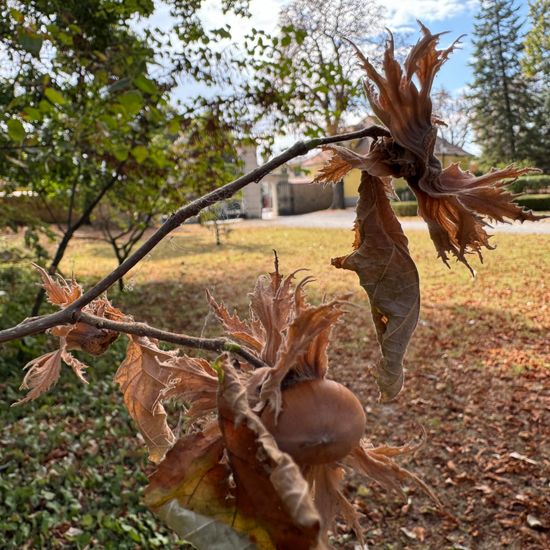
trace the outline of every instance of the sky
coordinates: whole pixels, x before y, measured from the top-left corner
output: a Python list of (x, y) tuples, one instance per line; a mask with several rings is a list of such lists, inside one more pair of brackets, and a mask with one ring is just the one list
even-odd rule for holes
[[(405, 32), (407, 43), (413, 44), (419, 36), (416, 20), (420, 20), (429, 28), (432, 33), (449, 31), (448, 35), (441, 38), (440, 47), (445, 47), (460, 35), (466, 35), (461, 42), (461, 48), (455, 51), (441, 70), (434, 86), (438, 87), (442, 84), (451, 91), (460, 92), (471, 80), (472, 73), (468, 63), (472, 53), (472, 45), (471, 41), (474, 20), (479, 8), (479, 0), (384, 0), (381, 4), (386, 8), (389, 29), (393, 32)], [(252, 16), (247, 22), (235, 17), (229, 19), (222, 14), (217, 0), (207, 0), (202, 10), (203, 20), (214, 26), (220, 26), (225, 23), (231, 24), (233, 34), (237, 40), (242, 37), (253, 27), (271, 32), (276, 30), (278, 11), (290, 0), (251, 0), (250, 5)], [(520, 13), (526, 16), (528, 9), (527, 0), (516, 0), (516, 5), (520, 6)]]
[[(446, 35), (441, 37), (439, 48), (445, 48), (461, 35), (465, 35), (461, 40), (460, 46), (453, 52), (436, 77), (434, 89), (444, 88), (457, 95), (466, 90), (472, 79), (472, 70), (469, 64), (473, 51), (472, 38), (474, 21), (479, 8), (480, 0), (383, 0), (382, 4), (386, 10), (388, 28), (395, 34), (402, 33), (406, 44), (414, 44), (420, 36), (416, 19), (420, 20), (434, 33), (449, 31)], [(270, 33), (275, 32), (280, 8), (291, 0), (250, 0), (251, 19), (245, 19), (225, 15), (221, 12), (219, 0), (206, 0), (201, 12), (201, 17), (207, 27), (217, 28), (229, 23), (235, 43), (239, 43), (252, 28), (261, 29)], [(159, 2), (153, 20), (154, 24), (161, 26), (173, 25), (167, 7)], [(199, 92), (209, 93), (207, 89), (187, 83), (178, 88), (176, 95), (183, 98), (195, 95)], [(528, 11), (527, 0), (516, 0), (521, 16), (526, 16)], [(470, 150), (475, 153), (477, 148), (470, 142)], [(286, 146), (288, 140), (282, 140), (281, 145)], [(288, 142), (289, 145), (296, 136), (292, 136)]]

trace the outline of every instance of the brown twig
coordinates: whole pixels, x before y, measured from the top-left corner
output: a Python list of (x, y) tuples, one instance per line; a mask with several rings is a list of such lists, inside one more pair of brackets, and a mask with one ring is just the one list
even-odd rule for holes
[(298, 142), (282, 153), (256, 169), (221, 187), (216, 189), (180, 208), (144, 243), (136, 251), (114, 270), (65, 309), (49, 315), (41, 316), (31, 321), (21, 323), (13, 327), (0, 332), (0, 343), (43, 332), (57, 325), (70, 324), (75, 322), (81, 317), (81, 309), (103, 293), (127, 273), (153, 249), (161, 240), (188, 219), (196, 215), (205, 208), (215, 203), (228, 198), (252, 182), (258, 182), (266, 175), (276, 168), (296, 157), (303, 155), (316, 148), (324, 145), (366, 137), (373, 137), (390, 136), (387, 129), (377, 126), (371, 126), (361, 130), (344, 134)]
[(122, 333), (150, 337), (163, 341), (197, 349), (201, 349), (218, 353), (231, 352), (243, 358), (253, 366), (259, 368), (268, 366), (259, 358), (248, 350), (237, 343), (224, 337), (214, 338), (205, 338), (189, 336), (162, 330), (151, 326), (145, 323), (129, 321), (123, 322), (111, 320), (86, 313), (81, 313), (79, 321), (98, 328), (111, 330)]

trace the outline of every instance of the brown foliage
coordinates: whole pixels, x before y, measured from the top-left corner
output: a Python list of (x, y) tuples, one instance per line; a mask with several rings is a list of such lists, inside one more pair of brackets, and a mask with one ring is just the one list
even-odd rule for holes
[[(118, 336), (117, 332), (97, 328), (81, 323), (65, 326), (58, 326), (51, 329), (49, 333), (59, 338), (59, 349), (54, 352), (48, 353), (29, 362), (24, 368), (28, 370), (19, 389), (29, 389), (28, 394), (13, 405), (18, 405), (35, 399), (54, 385), (59, 378), (62, 362), (70, 366), (78, 378), (85, 384), (84, 372), (87, 366), (70, 354), (68, 350), (82, 350), (93, 355), (99, 355), (105, 352), (109, 346)], [(54, 278), (39, 266), (35, 266), (41, 276), (48, 300), (52, 304), (63, 308), (79, 298), (82, 294), (82, 289), (75, 280), (68, 282), (59, 276)], [(99, 298), (84, 307), (81, 311), (109, 319), (120, 319), (125, 316), (118, 309), (114, 308), (106, 298)]]
[(416, 267), (409, 254), (408, 242), (389, 203), (387, 185), (379, 178), (372, 176), (367, 172), (363, 172), (359, 193), (355, 226), (355, 250), (348, 256), (331, 260), (334, 265), (339, 268), (349, 269), (357, 272), (361, 284), (368, 294), (382, 356), (376, 367), (376, 377), (383, 399), (393, 399), (403, 387), (403, 360), (407, 346), (418, 321), (420, 302), (419, 277)]
[[(196, 402), (202, 400), (202, 409), (193, 419), (204, 417), (198, 424), (188, 423), (185, 434), (167, 454), (154, 475), (146, 492), (147, 504), (181, 533), (185, 533), (188, 525), (175, 511), (185, 509), (209, 516), (248, 536), (260, 548), (321, 548), (328, 543), (328, 529), (333, 528), (336, 515), (341, 515), (354, 529), (361, 540), (357, 513), (342, 493), (343, 464), (367, 475), (388, 488), (399, 489), (404, 480), (413, 480), (432, 494), (414, 475), (399, 467), (391, 458), (406, 451), (385, 452), (385, 448), (364, 450), (360, 442), (365, 424), (365, 416), (360, 403), (348, 389), (333, 381), (324, 380), (328, 370), (327, 348), (331, 328), (343, 313), (344, 300), (334, 300), (315, 307), (307, 303), (302, 289), (312, 279), (308, 276), (295, 286), (291, 284), (294, 275), (282, 277), (277, 268), (268, 278), (260, 276), (250, 300), (250, 320), (241, 320), (208, 295), (210, 305), (229, 334), (273, 362), (268, 367), (254, 371), (234, 368), (226, 356), (219, 367), (220, 386), (215, 400), (213, 386), (205, 386), (206, 392), (195, 392), (184, 379), (170, 391), (170, 396), (181, 398), (184, 391), (193, 411)], [(168, 368), (173, 360), (157, 357), (154, 382), (143, 380), (144, 387), (152, 389), (148, 403), (159, 402), (165, 395), (158, 367)], [(148, 410), (147, 421), (168, 445), (164, 430), (167, 426), (164, 416), (156, 427), (151, 423), (153, 411)], [(393, 235), (398, 246), (406, 248), (406, 238)], [(216, 410), (220, 431), (207, 412)], [(391, 218), (384, 227), (391, 233)], [(208, 422), (202, 433), (194, 431)], [(277, 419), (282, 409), (280, 428)], [(289, 436), (292, 444), (285, 446)], [(227, 482), (231, 475), (234, 485)], [(339, 397), (327, 400), (327, 395)]]
[(522, 174), (538, 171), (530, 168), (519, 169), (512, 166), (477, 177), (453, 165), (443, 170), (440, 162), (434, 155), (437, 131), (436, 124), (445, 123), (433, 117), (430, 93), (435, 76), (456, 45), (458, 40), (445, 50), (438, 50), (436, 46), (442, 33), (434, 35), (420, 23), (423, 36), (411, 50), (402, 67), (395, 58), (393, 38), (390, 34), (383, 61), (383, 74), (379, 73), (357, 47), (357, 53), (366, 72), (365, 91), (374, 113), (389, 129), (392, 138), (380, 138), (372, 144), (370, 152), (364, 156), (339, 146), (328, 147), (334, 154), (314, 181), (328, 183), (338, 181), (351, 169), (357, 168), (375, 176), (404, 177), (417, 198), (420, 214), (426, 222), (439, 257), (447, 264), (449, 252), (470, 269), (466, 256), (471, 253), (481, 254), (482, 247), (491, 248), (486, 228), (489, 224), (486, 220), (535, 220), (540, 218), (512, 202), (514, 197), (503, 188)]
[(194, 407), (190, 412), (191, 417), (212, 411), (217, 387), (217, 377), (207, 361), (185, 356), (178, 356), (176, 351), (162, 351), (155, 342), (147, 338), (137, 338), (131, 336), (125, 359), (117, 371), (115, 379), (119, 384), (124, 395), (125, 404), (143, 436), (148, 447), (150, 459), (157, 463), (163, 459), (165, 454), (174, 444), (176, 439), (167, 422), (163, 401), (175, 396), (184, 401), (194, 401)]

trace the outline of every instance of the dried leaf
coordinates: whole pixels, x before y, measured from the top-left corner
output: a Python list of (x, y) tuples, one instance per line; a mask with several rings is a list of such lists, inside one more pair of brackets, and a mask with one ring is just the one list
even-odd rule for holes
[(86, 383), (83, 373), (89, 367), (71, 355), (68, 351), (66, 337), (72, 330), (72, 326), (62, 326), (60, 327), (54, 327), (50, 332), (55, 336), (59, 337), (59, 349), (41, 356), (31, 361), (23, 368), (29, 368), (19, 389), (31, 389), (25, 397), (12, 405), (15, 406), (35, 399), (50, 389), (56, 383), (59, 378), (62, 361), (71, 367), (76, 375), (82, 383)]
[(261, 355), (263, 361), (271, 367), (275, 364), (278, 352), (282, 342), (283, 332), (289, 324), (294, 300), (294, 295), (291, 285), (295, 272), (284, 278), (276, 271), (271, 273), (269, 279), (264, 276), (258, 278), (253, 292), (250, 296), (250, 307), (253, 321), (257, 320), (263, 328), (264, 340)]
[(283, 338), (276, 363), (268, 374), (261, 391), (261, 402), (268, 405), (277, 417), (281, 409), (281, 383), (290, 371), (294, 370), (298, 378), (324, 378), (328, 367), (328, 359), (326, 353), (331, 328), (343, 313), (341, 308), (346, 302), (340, 298), (319, 306), (303, 309), (289, 326)]
[(401, 147), (395, 154), (391, 154), (393, 144), (393, 140), (384, 137), (373, 143), (371, 150), (367, 155), (361, 155), (346, 147), (335, 145), (327, 145), (322, 149), (332, 151), (332, 156), (319, 172), (312, 183), (338, 183), (351, 169), (358, 169), (362, 171), (367, 171), (372, 175), (380, 177), (392, 176), (396, 171), (395, 165), (399, 165), (399, 172), (403, 175), (406, 166), (413, 164), (413, 160)]
[(409, 453), (419, 447), (417, 446), (409, 445), (404, 447), (389, 447), (385, 446), (374, 448), (365, 448), (359, 446), (351, 452), (345, 460), (346, 463), (378, 483), (387, 490), (394, 490), (403, 495), (402, 487), (402, 483), (406, 481), (411, 481), (421, 488), (424, 493), (431, 497), (438, 506), (443, 507), (435, 493), (416, 475), (401, 467), (393, 461), (393, 457)]
[[(145, 504), (156, 514), (166, 521), (171, 528), (199, 549), (222, 548), (248, 548), (274, 549), (270, 537), (253, 518), (246, 517), (238, 511), (230, 482), (231, 472), (227, 464), (222, 461), (224, 447), (217, 423), (212, 423), (201, 433), (194, 433), (181, 438), (167, 454), (149, 480), (149, 484), (144, 493)], [(199, 521), (203, 525), (202, 517), (207, 517), (212, 524), (207, 524), (197, 532), (190, 529), (194, 521)], [(256, 545), (251, 546), (253, 540)]]
[(41, 267), (35, 264), (33, 264), (41, 276), (43, 283), (43, 287), (45, 291), (49, 302), (54, 305), (65, 307), (79, 298), (82, 294), (82, 287), (74, 281), (68, 282), (59, 276), (55, 278), (51, 276), (48, 272)]
[(236, 482), (236, 495), (240, 510), (249, 516), (256, 517), (269, 534), (277, 548), (308, 549), (318, 546), (321, 527), (321, 519), (310, 498), (308, 485), (297, 466), (289, 455), (280, 451), (273, 438), (265, 428), (257, 415), (251, 411), (246, 396), (246, 391), (233, 368), (227, 361), (223, 364), (224, 373), (218, 400), (220, 425), (229, 461)]
[(418, 321), (420, 302), (419, 279), (415, 264), (409, 254), (407, 240), (391, 207), (387, 195), (387, 190), (382, 180), (363, 172), (359, 192), (359, 200), (357, 206), (357, 218), (355, 224), (357, 249), (346, 257), (333, 259), (335, 267), (353, 270), (359, 275), (360, 283), (368, 294), (382, 356), (377, 366), (376, 375), (381, 394), (384, 399), (393, 399), (402, 388), (404, 378), (402, 362), (410, 339)]
[(344, 474), (344, 470), (341, 466), (334, 464), (318, 465), (307, 467), (304, 474), (311, 489), (315, 505), (321, 515), (323, 526), (323, 532), (326, 533), (326, 529), (330, 529), (335, 534), (336, 528), (335, 520), (338, 515), (342, 516), (348, 525), (354, 529), (357, 538), (361, 544), (365, 544), (358, 520), (358, 515), (353, 506), (345, 497), (341, 491), (341, 487)]
[(223, 303), (219, 305), (208, 290), (206, 290), (207, 298), (211, 307), (227, 333), (234, 339), (241, 342), (258, 352), (262, 351), (262, 345), (261, 341), (263, 334), (257, 334), (253, 327), (239, 318), (236, 313), (231, 316)]
[(490, 226), (483, 218), (502, 222), (506, 219), (524, 221), (541, 219), (545, 216), (537, 216), (514, 203), (514, 196), (503, 188), (521, 175), (538, 171), (530, 168), (519, 169), (512, 166), (477, 177), (466, 171), (462, 171), (458, 165), (451, 165), (443, 171), (438, 179), (427, 181), (421, 181), (417, 189), (413, 188), (418, 200), (420, 215), (427, 221), (431, 237), (442, 260), (448, 265), (448, 252), (452, 253), (460, 261), (469, 267), (465, 254), (475, 252), (481, 257), (481, 247), (492, 248), (489, 243), (489, 236), (484, 228)]
[[(432, 35), (420, 22), (423, 38), (411, 49), (402, 68), (395, 58), (393, 39), (391, 35), (385, 52), (382, 76), (356, 47), (368, 78), (365, 87), (367, 96), (374, 111), (391, 132), (392, 139), (385, 138), (374, 143), (370, 153), (365, 158), (364, 169), (374, 176), (385, 172), (395, 177), (404, 177), (418, 199), (419, 213), (426, 221), (439, 256), (448, 266), (448, 253), (452, 254), (472, 271), (466, 258), (468, 253), (476, 253), (481, 257), (481, 247), (491, 248), (484, 218), (502, 221), (506, 218), (522, 221), (540, 219), (512, 202), (512, 195), (503, 190), (506, 180), (534, 170), (509, 167), (477, 178), (454, 165), (442, 170), (441, 164), (434, 154), (437, 131), (435, 124), (443, 122), (433, 118), (430, 92), (435, 76), (460, 39), (443, 51), (436, 48), (441, 34)], [(415, 84), (413, 77), (418, 79), (420, 87)], [(373, 165), (367, 166), (367, 160)]]
[(38, 396), (47, 391), (56, 383), (59, 377), (61, 368), (62, 350), (60, 349), (55, 351), (45, 354), (29, 362), (24, 368), (29, 369), (22, 382), (20, 389), (28, 389), (30, 390), (25, 397), (11, 405), (16, 406), (37, 398)]
[[(116, 340), (119, 334), (113, 330), (100, 329), (81, 322), (71, 325), (56, 326), (49, 330), (50, 334), (59, 338), (59, 350), (42, 356), (30, 362), (25, 368), (29, 367), (29, 371), (22, 382), (21, 389), (32, 388), (26, 397), (13, 405), (18, 405), (35, 398), (55, 384), (59, 376), (61, 363), (52, 363), (51, 358), (55, 356), (62, 360), (73, 369), (76, 375), (83, 383), (87, 383), (83, 373), (88, 367), (69, 353), (69, 350), (82, 350), (93, 355), (101, 355)], [(49, 302), (62, 308), (77, 300), (82, 294), (82, 288), (74, 280), (68, 282), (58, 275), (55, 279), (39, 266), (35, 265), (40, 274)], [(118, 320), (125, 318), (124, 314), (119, 310), (111, 305), (107, 298), (98, 298), (83, 307), (81, 311), (109, 319)]]
[[(419, 23), (424, 37), (411, 49), (404, 63), (404, 71), (395, 58), (394, 43), (391, 33), (385, 50), (383, 64), (384, 76), (380, 75), (375, 68), (356, 46), (357, 53), (367, 74), (368, 80), (365, 84), (366, 95), (377, 117), (386, 125), (395, 141), (404, 148), (412, 152), (427, 166), (435, 160), (435, 164), (439, 166), (439, 161), (433, 157), (436, 135), (436, 129), (432, 123), (432, 106), (430, 96), (431, 89), (435, 75), (458, 43), (460, 38), (445, 50), (437, 50), (436, 46), (442, 33), (432, 35), (428, 29)], [(420, 91), (413, 80), (414, 75), (419, 79)]]
[(200, 392), (203, 398), (210, 396), (210, 402), (200, 404), (201, 411), (212, 410), (215, 406), (215, 392), (217, 388), (217, 381), (206, 361), (187, 357), (176, 357), (176, 352), (161, 351), (153, 340), (146, 338), (131, 337), (126, 357), (116, 373), (115, 380), (121, 386), (126, 407), (136, 423), (148, 446), (151, 460), (158, 463), (175, 442), (175, 437), (167, 422), (166, 413), (162, 402), (176, 395), (182, 399), (190, 399)]
[(108, 348), (118, 337), (119, 333), (111, 330), (103, 329), (99, 329), (93, 326), (83, 323), (76, 323), (67, 334), (66, 338), (68, 350), (82, 350), (94, 356), (98, 356), (104, 353)]
[(522, 454), (515, 451), (514, 451), (508, 454), (508, 456), (517, 460), (519, 460), (528, 463), (532, 465), (538, 465), (538, 462)]
[(88, 366), (74, 357), (72, 354), (68, 353), (66, 346), (62, 344), (62, 358), (65, 363), (71, 367), (75, 374), (79, 379), (82, 383), (86, 384), (88, 383), (84, 377), (84, 373)]

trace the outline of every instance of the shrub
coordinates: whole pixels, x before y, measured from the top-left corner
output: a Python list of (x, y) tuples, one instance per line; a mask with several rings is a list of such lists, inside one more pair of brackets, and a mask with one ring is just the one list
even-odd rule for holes
[(523, 192), (538, 193), (550, 190), (550, 175), (540, 174), (541, 175), (525, 176), (520, 178), (508, 187), (509, 190), (515, 193), (525, 193)]
[(396, 194), (399, 198), (400, 201), (415, 201), (415, 196), (413, 192), (403, 178), (395, 178), (392, 183)]
[(8, 219), (13, 223), (19, 225), (25, 225), (29, 223), (29, 220), (38, 220), (47, 223), (65, 223), (67, 219), (67, 210), (58, 200), (47, 206), (40, 200), (39, 196), (30, 192), (21, 192), (19, 193), (4, 196), (0, 194), (0, 206), (7, 211), (9, 210), (10, 214)]
[(418, 205), (416, 201), (403, 201), (399, 202), (392, 202), (391, 205), (395, 212), (399, 216), (417, 216)]
[(520, 205), (535, 211), (550, 211), (550, 194), (541, 194), (537, 195), (524, 195), (515, 199), (515, 202)]

